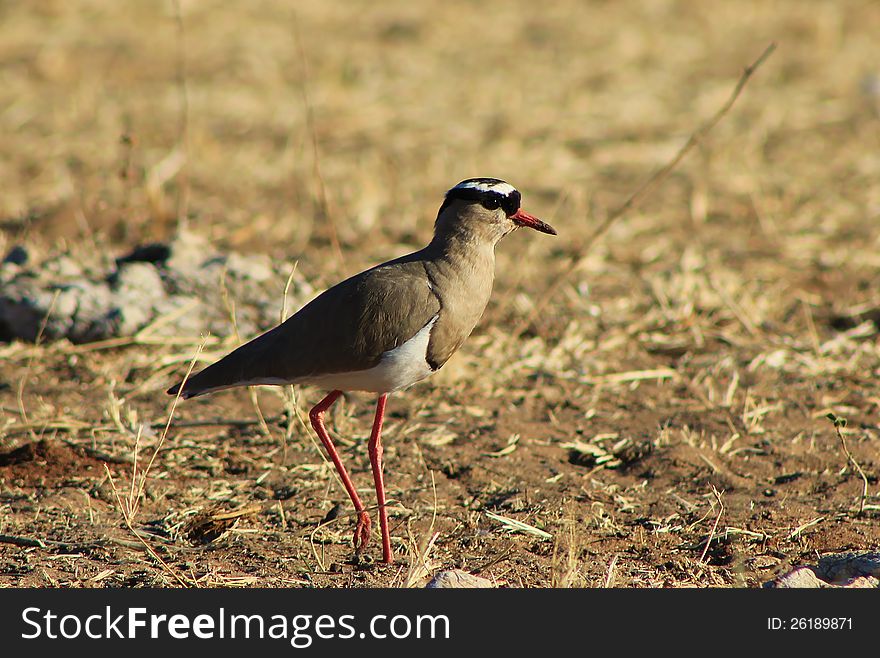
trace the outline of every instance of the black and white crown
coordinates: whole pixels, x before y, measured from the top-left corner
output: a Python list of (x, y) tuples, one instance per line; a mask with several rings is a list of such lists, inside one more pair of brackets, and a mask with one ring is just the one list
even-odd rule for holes
[(487, 209), (492, 210), (502, 208), (508, 216), (513, 215), (520, 208), (521, 200), (521, 195), (519, 191), (507, 182), (497, 178), (472, 178), (460, 182), (446, 193), (445, 201), (440, 210), (441, 213), (452, 201), (457, 199), (479, 203)]

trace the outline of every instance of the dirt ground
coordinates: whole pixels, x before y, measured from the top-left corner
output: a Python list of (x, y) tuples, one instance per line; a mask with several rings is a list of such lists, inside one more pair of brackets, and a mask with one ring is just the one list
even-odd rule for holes
[[(389, 399), (385, 469), (397, 565), (381, 566), (377, 529), (365, 555), (354, 559), (351, 506), (304, 417), (325, 392), (310, 388), (230, 391), (178, 404), (166, 434), (172, 403), (163, 390), (184, 374), (203, 338), (187, 334), (157, 343), (133, 337), (112, 343), (0, 343), (0, 584), (38, 587), (291, 586), (346, 587), (418, 585), (438, 569), (460, 567), (507, 586), (756, 587), (788, 568), (827, 553), (880, 547), (880, 383), (880, 64), (880, 12), (875, 1), (745, 2), (362, 2), (125, 2), (0, 2), (0, 257), (21, 244), (32, 254), (100, 252), (109, 262), (139, 243), (169, 239), (183, 223), (223, 251), (262, 252), (291, 265), (317, 288), (426, 243), (444, 191), (468, 176), (504, 177), (522, 191), (525, 208), (558, 228), (559, 238), (520, 231), (500, 243), (494, 298), (473, 336), (437, 376)], [(593, 229), (674, 153), (723, 104), (744, 68), (774, 40), (779, 47), (754, 76), (729, 114), (643, 203), (613, 224), (535, 318), (531, 316)], [(375, 502), (365, 445), (375, 400), (356, 393), (334, 406), (328, 424), (366, 501)], [(208, 339), (198, 361), (215, 359), (237, 343), (231, 323), (228, 334)], [(867, 481), (848, 458), (828, 413), (847, 419), (840, 434)], [(280, 313), (285, 281), (277, 281)]]

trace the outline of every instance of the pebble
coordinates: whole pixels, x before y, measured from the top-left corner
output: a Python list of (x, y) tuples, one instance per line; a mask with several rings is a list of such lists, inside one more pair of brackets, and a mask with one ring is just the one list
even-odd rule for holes
[(485, 578), (471, 574), (461, 570), (456, 569), (439, 571), (426, 586), (426, 588), (494, 588), (495, 584), (491, 581)]

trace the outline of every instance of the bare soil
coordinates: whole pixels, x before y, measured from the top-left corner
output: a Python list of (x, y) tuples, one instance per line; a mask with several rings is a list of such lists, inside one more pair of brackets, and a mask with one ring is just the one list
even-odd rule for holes
[[(353, 555), (351, 506), (304, 416), (325, 392), (310, 388), (230, 391), (179, 404), (165, 433), (172, 403), (163, 391), (185, 373), (200, 344), (200, 366), (238, 344), (233, 325), (223, 336), (128, 337), (111, 343), (13, 342), (0, 345), (0, 585), (42, 587), (288, 586), (351, 587), (420, 585), (437, 569), (458, 567), (507, 586), (754, 587), (821, 554), (880, 547), (880, 385), (880, 250), (880, 68), (880, 11), (868, 0), (781, 4), (760, 2), (510, 3), (303, 2), (216, 3), (183, 1), (180, 17), (162, 3), (45, 2), (0, 7), (0, 180), (0, 256), (22, 244), (32, 256), (101, 252), (110, 261), (140, 243), (170, 239), (183, 223), (220, 250), (263, 253), (292, 266), (317, 289), (425, 243), (445, 189), (471, 175), (504, 177), (522, 190), (525, 208), (558, 228), (558, 239), (519, 231), (499, 245), (495, 293), (477, 332), (435, 378), (390, 398), (386, 432), (386, 476), (397, 565), (380, 566), (378, 532), (364, 556)], [(612, 226), (533, 322), (527, 320), (595, 226), (678, 149), (725, 100), (741, 72), (773, 39), (780, 44), (727, 117), (645, 202)], [(328, 425), (365, 500), (374, 501), (366, 445), (375, 400), (352, 394), (332, 408)], [(840, 433), (868, 484), (847, 456), (829, 414), (848, 420)], [(277, 304), (282, 313), (285, 282), (279, 278)]]

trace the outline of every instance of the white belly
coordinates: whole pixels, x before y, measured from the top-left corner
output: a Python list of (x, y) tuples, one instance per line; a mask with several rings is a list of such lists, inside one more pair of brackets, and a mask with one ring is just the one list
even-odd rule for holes
[(405, 388), (427, 377), (434, 372), (427, 363), (427, 351), (431, 330), (439, 317), (435, 315), (423, 328), (407, 341), (395, 348), (384, 353), (379, 363), (370, 369), (313, 376), (301, 379), (296, 383), (307, 383), (323, 387), (327, 389), (348, 391), (353, 390), (380, 393), (387, 393)]

